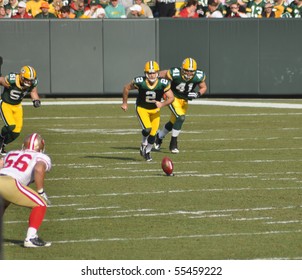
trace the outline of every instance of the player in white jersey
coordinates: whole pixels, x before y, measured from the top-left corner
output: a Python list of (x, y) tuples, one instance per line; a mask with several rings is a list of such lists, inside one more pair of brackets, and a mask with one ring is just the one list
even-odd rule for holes
[[(44, 241), (38, 237), (37, 233), (46, 213), (47, 206), (50, 202), (44, 190), (44, 183), (45, 173), (51, 170), (51, 160), (44, 152), (45, 144), (44, 140), (37, 132), (26, 136), (21, 150), (10, 151), (4, 158), (0, 159), (0, 194), (4, 201), (4, 210), (1, 214), (3, 215), (6, 208), (12, 203), (19, 206), (27, 207), (32, 209), (29, 218), (29, 226), (27, 231), (27, 235), (24, 241), (24, 247), (49, 247), (52, 243)], [(37, 192), (30, 188), (28, 184), (35, 182)]]

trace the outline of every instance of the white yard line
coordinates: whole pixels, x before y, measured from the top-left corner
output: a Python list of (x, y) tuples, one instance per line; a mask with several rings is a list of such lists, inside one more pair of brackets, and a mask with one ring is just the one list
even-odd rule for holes
[[(199, 105), (222, 106), (245, 107), (269, 108), (293, 109), (302, 109), (302, 104), (280, 103), (263, 102), (237, 101), (226, 101), (204, 100), (194, 100), (189, 102), (191, 106), (192, 105)], [(118, 104), (122, 104), (121, 100), (97, 100), (91, 101), (93, 100), (73, 101), (74, 100), (66, 101), (59, 100), (57, 101), (47, 101), (47, 99), (42, 101), (43, 106), (62, 105), (66, 106), (67, 105), (95, 105)], [(21, 104), (28, 105), (32, 106), (32, 102), (27, 102), (25, 101)], [(135, 102), (134, 100), (130, 100), (127, 104), (134, 104)]]

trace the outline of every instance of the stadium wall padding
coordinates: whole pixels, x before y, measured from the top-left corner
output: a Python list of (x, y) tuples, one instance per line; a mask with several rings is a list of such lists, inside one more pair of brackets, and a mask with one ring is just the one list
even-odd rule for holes
[(3, 57), (2, 74), (18, 70), (24, 65), (29, 64), (36, 68), (39, 80), (39, 93), (47, 97), (56, 96), (121, 96), (123, 85), (136, 76), (142, 75), (145, 62), (155, 58), (159, 63), (162, 70), (174, 66), (180, 66), (183, 59), (190, 56), (196, 59), (200, 68), (206, 72), (209, 97), (239, 95), (243, 97), (252, 95), (261, 96), (273, 95), (298, 96), (302, 95), (302, 38), (299, 34), (302, 29), (302, 19), (182, 19), (158, 18), (156, 19), (107, 19), (103, 20), (89, 19), (53, 20), (22, 20), (0, 19), (0, 56)]

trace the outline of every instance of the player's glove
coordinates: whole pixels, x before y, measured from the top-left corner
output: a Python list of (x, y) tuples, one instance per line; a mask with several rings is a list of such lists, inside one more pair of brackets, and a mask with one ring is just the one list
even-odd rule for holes
[(198, 92), (189, 92), (188, 95), (188, 99), (190, 100), (195, 99), (200, 97), (202, 95)]
[(49, 200), (47, 195), (43, 189), (42, 188), (39, 192), (38, 190), (38, 194), (46, 201), (47, 205), (51, 205), (51, 201)]
[(33, 105), (36, 109), (37, 108), (41, 106), (41, 101), (39, 100), (33, 100)]

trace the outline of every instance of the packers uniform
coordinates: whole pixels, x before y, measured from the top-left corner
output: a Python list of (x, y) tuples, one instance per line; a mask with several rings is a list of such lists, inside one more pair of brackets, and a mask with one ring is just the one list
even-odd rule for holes
[(11, 142), (16, 139), (19, 135), (22, 129), (23, 125), (23, 109), (21, 103), (25, 96), (33, 91), (33, 89), (37, 87), (38, 83), (35, 70), (29, 66), (24, 66), (19, 74), (17, 73), (10, 73), (6, 76), (4, 78), (5, 83), (3, 92), (1, 96), (0, 107), (0, 111), (1, 117), (4, 123), (4, 126), (1, 130), (1, 149), (5, 145)]
[(290, 13), (291, 17), (296, 18), (301, 18), (302, 16), (302, 5), (299, 5), (297, 4), (302, 2), (301, 0), (298, 1), (292, 1), (289, 6), (287, 10)]
[(246, 13), (248, 13), (252, 16), (249, 17), (253, 17), (257, 18), (261, 17), (262, 13), (264, 10), (266, 2), (263, 0), (257, 3), (255, 0), (252, 0), (248, 2), (246, 8)]
[(188, 107), (188, 101), (189, 99), (188, 94), (193, 91), (195, 87), (206, 79), (205, 73), (202, 71), (197, 69), (195, 73), (191, 79), (187, 80), (183, 77), (182, 73), (181, 68), (175, 67), (170, 69), (167, 73), (168, 78), (171, 80), (171, 88), (175, 98), (172, 104), (168, 105), (172, 113), (170, 119), (170, 123), (174, 124), (178, 116), (185, 115)]
[[(172, 153), (179, 153), (177, 142), (177, 138), (180, 133), (183, 124), (185, 120), (185, 117), (188, 106), (188, 100), (195, 98), (201, 97), (202, 94), (204, 94), (207, 88), (205, 81), (206, 77), (205, 73), (201, 70), (197, 69), (197, 65), (196, 61), (192, 58), (186, 58), (183, 62), (181, 67), (174, 67), (164, 72), (166, 74), (162, 74), (171, 81), (171, 89), (174, 95), (174, 101), (168, 106), (172, 113), (171, 112), (170, 120), (165, 124), (163, 128), (157, 132), (156, 137), (154, 148), (159, 151), (162, 143), (163, 138), (171, 131), (172, 131), (171, 139), (170, 143), (169, 148)], [(194, 88), (198, 86), (199, 88), (198, 92), (194, 92)]]
[(143, 129), (151, 128), (150, 135), (154, 137), (159, 127), (160, 117), (160, 109), (156, 107), (155, 101), (160, 101), (164, 98), (164, 94), (170, 89), (171, 85), (169, 80), (162, 78), (158, 79), (155, 83), (151, 85), (146, 77), (142, 76), (134, 78), (132, 82), (134, 86), (138, 91), (138, 94), (136, 102), (136, 113)]

